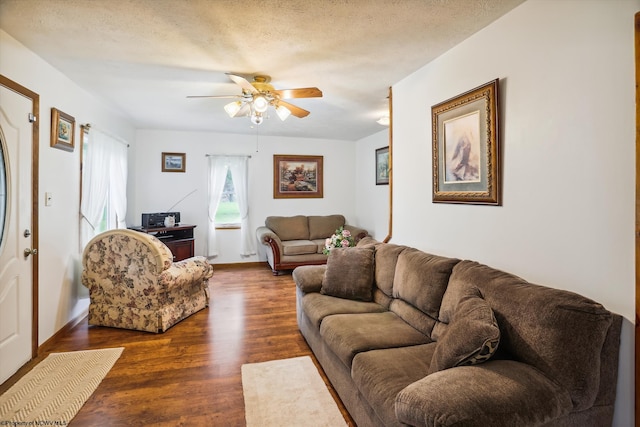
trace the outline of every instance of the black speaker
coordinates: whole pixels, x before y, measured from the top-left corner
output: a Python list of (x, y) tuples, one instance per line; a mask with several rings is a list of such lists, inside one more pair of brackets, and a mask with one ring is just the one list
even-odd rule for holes
[(178, 225), (180, 222), (180, 212), (167, 212), (163, 213), (142, 213), (142, 228), (160, 228), (165, 226), (164, 223), (166, 217), (170, 216), (174, 216), (175, 220), (175, 225)]

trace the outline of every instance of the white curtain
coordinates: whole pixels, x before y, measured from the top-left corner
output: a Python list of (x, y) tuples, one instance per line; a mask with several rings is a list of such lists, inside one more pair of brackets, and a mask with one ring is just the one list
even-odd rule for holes
[(240, 255), (247, 256), (256, 254), (255, 245), (251, 234), (249, 222), (248, 183), (248, 168), (249, 156), (216, 156), (210, 155), (209, 160), (209, 206), (208, 213), (209, 221), (208, 228), (207, 257), (218, 256), (218, 250), (215, 225), (215, 216), (222, 196), (228, 168), (230, 170), (236, 193), (240, 213), (241, 223), (240, 231), (241, 235), (240, 248)]
[(233, 181), (238, 202), (239, 210), (241, 221), (241, 225), (240, 256), (248, 256), (256, 254), (253, 234), (251, 232), (249, 222), (248, 178), (248, 167), (249, 159), (246, 155), (241, 157), (229, 157), (229, 166)]
[(227, 165), (226, 158), (221, 156), (209, 156), (208, 185), (208, 228), (207, 251), (207, 257), (218, 256), (218, 251), (215, 224), (215, 217), (218, 206), (220, 202), (224, 187), (227, 170)]
[(113, 218), (114, 223), (110, 224), (110, 228), (126, 228), (126, 223), (125, 218), (127, 210), (127, 174), (128, 166), (127, 145), (117, 142), (112, 146), (110, 165), (110, 178), (109, 204), (115, 215)]
[(89, 135), (88, 150), (83, 166), (82, 179), (81, 228), (81, 245), (82, 249), (97, 233), (96, 228), (99, 224), (103, 216), (105, 206), (107, 202), (115, 212), (117, 219), (108, 227), (113, 228), (126, 228), (125, 218), (127, 205), (126, 194), (127, 168), (127, 146), (123, 143), (102, 132), (92, 128)]

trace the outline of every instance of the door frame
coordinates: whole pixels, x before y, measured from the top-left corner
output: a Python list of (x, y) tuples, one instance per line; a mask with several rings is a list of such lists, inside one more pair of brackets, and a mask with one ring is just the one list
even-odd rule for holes
[(639, 167), (640, 163), (640, 12), (636, 12), (635, 17), (635, 79), (636, 123), (636, 181), (635, 210), (635, 292), (636, 296), (635, 309), (635, 397), (635, 425), (640, 425), (640, 393), (639, 383), (640, 377), (640, 171)]
[[(31, 100), (32, 104), (32, 109), (31, 113), (35, 119), (32, 124), (32, 161), (31, 168), (32, 204), (31, 202), (32, 213), (31, 228), (32, 248), (38, 248), (38, 205), (39, 195), (38, 191), (39, 177), (39, 95), (36, 93), (0, 74), (0, 85), (5, 87), (10, 90)], [(39, 310), (38, 303), (38, 261), (39, 257), (37, 254), (32, 256), (32, 316), (31, 359), (37, 358), (38, 353), (38, 314)]]

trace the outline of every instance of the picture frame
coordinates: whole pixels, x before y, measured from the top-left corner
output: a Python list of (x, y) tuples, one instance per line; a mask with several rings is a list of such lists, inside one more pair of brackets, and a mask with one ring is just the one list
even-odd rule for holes
[(51, 108), (51, 127), (50, 146), (59, 149), (66, 151), (73, 152), (75, 147), (75, 119), (74, 117), (55, 108)]
[(162, 152), (162, 172), (180, 172), (184, 173), (186, 170), (186, 153)]
[(273, 195), (274, 199), (305, 198), (323, 198), (323, 156), (309, 155), (285, 155), (277, 154), (273, 156)]
[(378, 185), (389, 185), (389, 145), (375, 150), (375, 171), (376, 175), (375, 184)]
[(451, 203), (501, 205), (501, 175), (499, 129), (498, 98), (499, 78), (436, 105), (432, 106), (432, 153), (433, 181), (432, 202), (437, 203)]

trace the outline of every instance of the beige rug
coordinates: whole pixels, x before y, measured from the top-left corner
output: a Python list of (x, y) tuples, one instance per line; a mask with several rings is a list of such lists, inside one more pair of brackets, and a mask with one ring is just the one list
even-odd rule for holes
[(327, 427), (346, 426), (347, 424), (309, 355), (295, 358), (243, 365), (241, 369), (245, 404), (246, 427)]
[(15, 384), (0, 397), (0, 425), (67, 425), (94, 391), (121, 355), (123, 348), (114, 348), (62, 353), (52, 353)]

